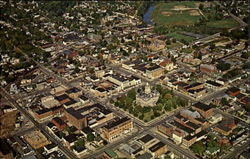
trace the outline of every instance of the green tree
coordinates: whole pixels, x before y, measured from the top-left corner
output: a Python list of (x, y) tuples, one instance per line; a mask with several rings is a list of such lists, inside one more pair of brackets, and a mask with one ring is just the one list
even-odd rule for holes
[(131, 88), (130, 92), (129, 90), (127, 96), (132, 99), (135, 100), (136, 96), (136, 91), (134, 87), (132, 90)]
[(95, 137), (93, 133), (89, 133), (88, 135), (87, 133), (87, 141), (90, 142), (94, 141), (95, 139)]
[(226, 98), (221, 98), (221, 104), (224, 105), (228, 105), (229, 103)]

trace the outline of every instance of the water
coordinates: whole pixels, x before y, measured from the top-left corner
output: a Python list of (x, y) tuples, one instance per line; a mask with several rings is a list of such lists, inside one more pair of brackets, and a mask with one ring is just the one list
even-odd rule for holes
[(143, 17), (143, 21), (148, 24), (151, 24), (152, 26), (153, 22), (151, 20), (151, 15), (154, 9), (154, 6), (150, 6), (147, 11), (144, 15)]

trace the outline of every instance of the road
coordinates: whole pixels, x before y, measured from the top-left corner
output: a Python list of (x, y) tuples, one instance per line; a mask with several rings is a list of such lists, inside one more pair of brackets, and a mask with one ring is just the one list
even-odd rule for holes
[(234, 148), (234, 150), (226, 155), (226, 156), (222, 158), (226, 159), (235, 159), (237, 155), (241, 154), (243, 151), (247, 149), (250, 144), (250, 143), (249, 139), (248, 141), (240, 146)]
[[(105, 100), (98, 98), (87, 90), (83, 88), (81, 89), (88, 98), (92, 101), (103, 105), (110, 109), (119, 116), (127, 116), (131, 117), (135, 125), (139, 128), (138, 132), (130, 135), (124, 136), (119, 140), (109, 144), (102, 148), (92, 153), (85, 156), (84, 158), (92, 158), (97, 156), (103, 152), (107, 149), (113, 148), (135, 137), (139, 134), (148, 133), (163, 141), (167, 144), (170, 149), (179, 154), (183, 157), (192, 158), (197, 158), (193, 153), (184, 149), (168, 140), (164, 137), (160, 135), (156, 135), (152, 130), (157, 125), (170, 119), (180, 111), (175, 112), (171, 115), (166, 115), (159, 119), (155, 120), (149, 124), (146, 124), (140, 120), (134, 117), (128, 113), (121, 110), (117, 108)], [(4, 90), (5, 93), (3, 94), (15, 107), (29, 119), (33, 122), (36, 127), (42, 131), (45, 135), (47, 137), (53, 142), (59, 145), (59, 147), (65, 154), (71, 158), (76, 158), (74, 154), (69, 150), (63, 146), (61, 142), (57, 140), (50, 134), (46, 131), (45, 127), (39, 124), (26, 110), (21, 108), (11, 96)], [(60, 77), (39, 63), (30, 58), (25, 54), (27, 58), (35, 62), (42, 72), (49, 76), (54, 78), (58, 81), (63, 85), (69, 88), (73, 87), (71, 83)], [(142, 76), (129, 71), (112, 66), (113, 69), (120, 72), (136, 76), (142, 79), (142, 81), (149, 82), (157, 83), (159, 80), (150, 80)], [(209, 95), (205, 96), (200, 100), (204, 102), (209, 100), (219, 95), (224, 93), (225, 89), (216, 91)], [(197, 100), (190, 97), (178, 91), (174, 91), (174, 93), (185, 98), (190, 100), (192, 102), (197, 102)]]
[(62, 145), (63, 144), (59, 141), (52, 135), (46, 130), (45, 126), (42, 125), (35, 120), (31, 114), (29, 114), (27, 110), (26, 110), (17, 103), (15, 99), (11, 97), (11, 96), (4, 88), (0, 87), (0, 91), (3, 96), (15, 107), (17, 108), (17, 110), (21, 113), (37, 127), (49, 140), (58, 145), (58, 146), (62, 151), (65, 155), (72, 159), (76, 159), (77, 158), (72, 152)]

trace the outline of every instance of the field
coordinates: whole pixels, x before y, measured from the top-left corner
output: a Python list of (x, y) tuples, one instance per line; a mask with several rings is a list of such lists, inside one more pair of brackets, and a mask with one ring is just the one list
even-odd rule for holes
[(184, 2), (174, 2), (164, 3), (162, 2), (156, 5), (154, 10), (152, 14), (153, 22), (160, 25), (171, 26), (181, 26), (194, 25), (199, 19), (202, 15), (200, 15), (198, 8), (197, 10), (196, 2), (186, 1), (182, 1)]
[(190, 42), (194, 40), (195, 38), (188, 36), (175, 32), (171, 33), (165, 35), (168, 37), (172, 37), (177, 40), (179, 41), (183, 39), (184, 40), (188, 42)]
[(222, 28), (226, 29), (233, 28), (239, 26), (238, 21), (237, 23), (234, 19), (230, 18), (228, 19), (221, 20), (215, 21), (207, 22), (207, 27), (214, 28)]

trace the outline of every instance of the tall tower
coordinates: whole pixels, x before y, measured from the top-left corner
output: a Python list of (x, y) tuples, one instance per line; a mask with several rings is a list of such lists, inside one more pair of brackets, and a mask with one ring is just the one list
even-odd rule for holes
[(149, 84), (147, 83), (145, 87), (145, 94), (150, 94), (151, 93), (151, 89)]

